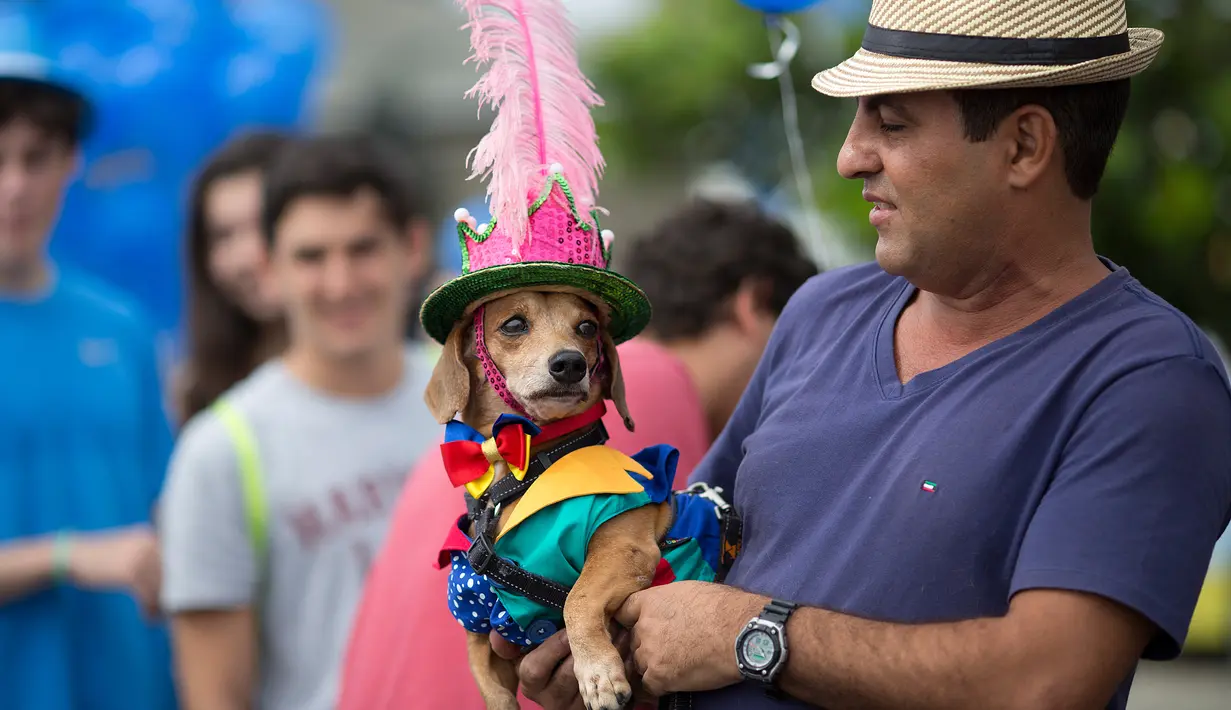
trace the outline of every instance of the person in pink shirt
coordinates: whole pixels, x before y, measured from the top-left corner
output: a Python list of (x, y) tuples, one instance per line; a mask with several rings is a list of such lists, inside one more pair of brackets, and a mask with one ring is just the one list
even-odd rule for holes
[[(633, 242), (621, 271), (644, 289), (654, 307), (654, 318), (644, 334), (619, 347), (628, 403), (637, 431), (627, 432), (614, 409), (606, 415), (611, 447), (630, 454), (653, 444), (668, 443), (680, 451), (675, 487), (681, 488), (731, 414), (760, 357), (779, 313), (796, 289), (818, 272), (789, 230), (750, 205), (694, 201)], [(400, 710), (404, 708), (447, 708), (451, 710), (482, 710), (483, 705), (467, 665), (466, 636), (448, 612), (445, 589), (448, 570), (437, 571), (433, 565), (447, 530), (465, 510), (463, 495), (448, 482), (438, 450), (432, 449), (417, 462), (400, 497), (382, 550), (373, 563), (354, 625), (343, 672), (338, 710)], [(523, 707), (534, 706), (522, 696)]]

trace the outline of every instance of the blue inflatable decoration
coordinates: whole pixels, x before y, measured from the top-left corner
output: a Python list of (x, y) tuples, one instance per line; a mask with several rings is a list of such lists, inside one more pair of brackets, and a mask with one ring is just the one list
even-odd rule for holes
[(296, 126), (306, 123), (310, 101), (313, 97), (312, 82), (326, 57), (330, 18), (322, 2), (301, 0), (247, 0), (231, 4), (231, 20), (236, 30), (237, 42), (220, 65), (221, 73), (216, 82), (217, 90), (224, 101), (229, 121), (234, 124), (258, 124), (268, 126)]
[(305, 95), (323, 59), (330, 24), (319, 0), (106, 0), (40, 0), (47, 16), (53, 54), (97, 109), (95, 129), (82, 145), (84, 168), (80, 179), (70, 188), (52, 243), (53, 258), (87, 269), (138, 296), (164, 330), (177, 331), (182, 313), (183, 233), (189, 183), (204, 159), (236, 131), (253, 126), (292, 129), (304, 126)]
[(767, 14), (782, 14), (800, 11), (814, 5), (820, 4), (821, 0), (738, 0), (740, 3), (753, 9), (759, 10)]

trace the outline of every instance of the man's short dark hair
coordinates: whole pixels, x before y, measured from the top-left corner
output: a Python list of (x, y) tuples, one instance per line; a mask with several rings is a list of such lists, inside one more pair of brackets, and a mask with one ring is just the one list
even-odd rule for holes
[(58, 87), (37, 82), (10, 78), (0, 78), (0, 126), (6, 126), (16, 119), (25, 119), (43, 131), (53, 139), (62, 141), (72, 149), (80, 143), (88, 121), (89, 106), (82, 97)]
[(265, 179), (262, 221), (262, 231), (268, 243), (274, 243), (276, 225), (297, 199), (314, 196), (349, 197), (365, 187), (374, 190), (381, 199), (386, 218), (400, 230), (406, 228), (412, 219), (420, 215), (420, 209), (405, 178), (383, 159), (373, 143), (362, 136), (346, 135), (327, 135), (300, 139), (286, 146), (270, 166)]
[(730, 300), (743, 285), (753, 284), (763, 310), (777, 317), (796, 290), (819, 270), (789, 228), (766, 215), (754, 204), (694, 200), (634, 240), (618, 269), (646, 291), (654, 310), (649, 332), (666, 341), (697, 336), (729, 316)]
[(1019, 108), (1026, 105), (1039, 105), (1051, 113), (1056, 123), (1067, 181), (1074, 195), (1088, 201), (1096, 194), (1117, 136), (1126, 115), (1130, 94), (1130, 79), (1068, 86), (956, 90), (952, 92), (961, 110), (966, 138), (974, 143), (989, 139), (1002, 121)]

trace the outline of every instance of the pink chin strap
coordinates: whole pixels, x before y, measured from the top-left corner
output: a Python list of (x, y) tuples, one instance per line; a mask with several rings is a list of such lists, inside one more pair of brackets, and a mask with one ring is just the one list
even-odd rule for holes
[[(484, 370), (486, 380), (493, 388), (504, 403), (516, 413), (530, 419), (529, 415), (521, 404), (513, 395), (509, 389), (506, 379), (494, 362), (485, 344), (484, 325), (485, 306), (479, 306), (474, 313), (474, 331), (476, 346), (476, 353)], [(590, 377), (594, 377), (604, 363), (603, 348), (600, 341), (596, 362), (589, 372)]]

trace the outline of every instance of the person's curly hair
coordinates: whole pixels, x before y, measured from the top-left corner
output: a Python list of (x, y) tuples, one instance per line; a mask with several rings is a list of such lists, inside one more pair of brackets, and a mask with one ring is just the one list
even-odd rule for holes
[(665, 341), (698, 336), (728, 316), (732, 298), (744, 283), (756, 287), (762, 309), (777, 317), (795, 291), (819, 269), (804, 251), (792, 230), (768, 216), (754, 204), (693, 200), (632, 241), (626, 254), (617, 254), (618, 270), (639, 285), (647, 293), (654, 311), (647, 333)]

